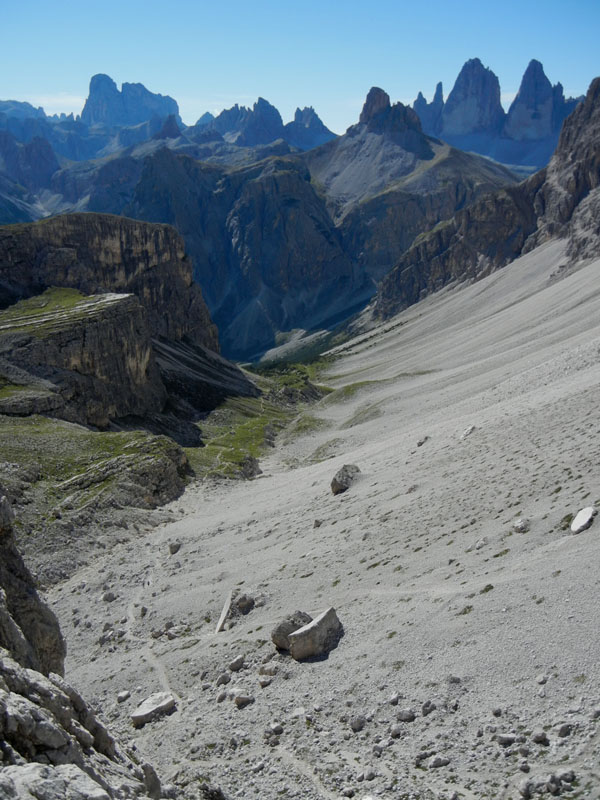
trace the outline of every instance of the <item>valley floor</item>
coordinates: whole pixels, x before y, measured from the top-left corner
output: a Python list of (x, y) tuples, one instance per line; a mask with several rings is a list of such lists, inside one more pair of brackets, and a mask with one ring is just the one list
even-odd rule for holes
[[(570, 516), (587, 505), (599, 504), (600, 260), (563, 277), (563, 244), (551, 243), (474, 285), (442, 291), (339, 349), (325, 380), (337, 390), (306, 412), (303, 436), (281, 436), (260, 477), (249, 482), (203, 481), (170, 506), (172, 522), (128, 537), (52, 591), (51, 599), (68, 640), (67, 676), (142, 758), (149, 761), (186, 796), (193, 797), (204, 774), (229, 797), (252, 798), (448, 798), (516, 798), (529, 796), (523, 782), (547, 783), (569, 797), (600, 798), (600, 640), (598, 636), (600, 520), (577, 536), (569, 531)], [(346, 633), (327, 659), (300, 664), (274, 650), (269, 632), (282, 617), (298, 608), (313, 614), (334, 605)], [(133, 730), (128, 714), (149, 694), (165, 689), (177, 697), (176, 712)], [(214, 629), (229, 591), (253, 598), (255, 606), (220, 634)], [(347, 493), (333, 497), (328, 484), (343, 463), (357, 463), (362, 473)], [(255, 700), (241, 709), (220, 694), (236, 687)], [(245, 667), (232, 673), (227, 665), (242, 654)], [(517, 517), (530, 521), (526, 533), (514, 529)], [(405, 710), (415, 711), (414, 722), (398, 719)], [(350, 723), (364, 716), (362, 731), (354, 732)], [(220, 674), (228, 672), (231, 682), (216, 686)], [(132, 696), (119, 703), (116, 696), (126, 689)], [(424, 715), (427, 700), (436, 708)]]

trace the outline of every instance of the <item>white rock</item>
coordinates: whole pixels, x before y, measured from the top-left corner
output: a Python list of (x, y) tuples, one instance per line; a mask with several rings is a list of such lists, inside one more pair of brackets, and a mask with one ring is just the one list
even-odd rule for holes
[(331, 607), (325, 611), (303, 627), (289, 634), (290, 652), (294, 660), (300, 660), (323, 654), (334, 648), (342, 635), (343, 629), (334, 608)]
[(167, 713), (175, 707), (176, 703), (175, 697), (171, 693), (165, 692), (157, 692), (146, 698), (130, 716), (135, 727), (140, 726), (163, 714)]
[(577, 534), (587, 529), (592, 523), (593, 519), (597, 512), (597, 508), (590, 506), (579, 511), (571, 523), (571, 529), (572, 533)]

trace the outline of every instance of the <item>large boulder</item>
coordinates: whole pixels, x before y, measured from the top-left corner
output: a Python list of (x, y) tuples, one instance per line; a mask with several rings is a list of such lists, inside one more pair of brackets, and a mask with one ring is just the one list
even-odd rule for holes
[(360, 471), (358, 466), (352, 464), (348, 465), (343, 465), (335, 475), (331, 482), (331, 492), (335, 495), (345, 492), (352, 485)]
[(310, 622), (289, 635), (289, 647), (292, 657), (296, 660), (302, 660), (323, 655), (336, 647), (343, 633), (343, 628), (334, 608), (330, 607)]

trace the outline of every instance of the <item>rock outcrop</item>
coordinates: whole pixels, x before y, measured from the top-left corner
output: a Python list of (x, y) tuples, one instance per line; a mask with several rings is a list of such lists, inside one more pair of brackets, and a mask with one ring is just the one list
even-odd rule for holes
[(65, 652), (65, 644), (55, 616), (37, 594), (33, 580), (16, 547), (12, 532), (12, 515), (5, 497), (0, 497), (0, 796), (8, 798), (34, 798), (59, 797), (68, 799), (93, 798), (100, 800), (124, 800), (129, 797), (161, 796), (160, 784), (154, 771), (149, 765), (144, 771), (130, 759), (77, 691), (62, 678)]
[(477, 58), (467, 61), (463, 66), (445, 103), (442, 112), (442, 128), (441, 133), (445, 139), (466, 134), (477, 133), (499, 134), (503, 126), (505, 114), (500, 101), (500, 86), (497, 76)]
[(48, 219), (35, 224), (0, 228), (0, 308), (18, 299), (34, 295), (51, 286), (76, 289), (88, 295), (110, 292), (135, 293), (145, 310), (151, 334), (177, 340), (187, 337), (194, 342), (218, 351), (218, 339), (198, 286), (193, 283), (192, 265), (186, 257), (184, 244), (177, 232), (167, 225), (150, 225), (121, 217), (93, 214), (69, 214)]
[(47, 674), (51, 672), (63, 675), (66, 647), (55, 615), (39, 596), (36, 590), (34, 581), (17, 548), (12, 530), (13, 514), (7, 499), (0, 493), (0, 647), (10, 652), (15, 660), (23, 667)]
[(600, 208), (600, 78), (596, 78), (591, 84), (585, 99), (564, 123), (557, 149), (548, 166), (520, 184), (486, 196), (415, 242), (380, 285), (375, 303), (375, 313), (381, 317), (386, 317), (451, 282), (482, 277), (551, 238), (562, 237), (570, 238), (567, 252), (572, 260), (590, 257), (600, 252), (600, 231), (594, 209)]
[[(87, 297), (73, 290), (58, 290), (54, 289), (0, 312), (0, 359), (6, 363), (17, 366), (36, 378), (49, 383), (58, 396), (52, 414), (67, 420), (106, 429), (111, 420), (130, 415), (142, 417), (162, 410), (168, 398), (152, 351), (152, 345), (144, 311), (134, 295), (105, 294)], [(0, 404), (0, 410), (6, 413), (35, 413), (36, 407), (29, 409), (29, 396), (17, 393)]]
[(60, 168), (55, 155), (50, 145), (46, 139), (39, 137), (35, 137), (29, 142), (25, 144), (21, 143), (9, 132), (0, 130), (0, 170), (10, 179), (30, 190), (49, 188), (52, 175)]
[(81, 114), (81, 119), (84, 124), (91, 126), (95, 125), (112, 126), (135, 125), (149, 120), (154, 116), (165, 118), (170, 115), (179, 116), (178, 105), (173, 98), (150, 92), (141, 83), (123, 83), (120, 92), (114, 81), (106, 74), (97, 74), (91, 78), (88, 97)]

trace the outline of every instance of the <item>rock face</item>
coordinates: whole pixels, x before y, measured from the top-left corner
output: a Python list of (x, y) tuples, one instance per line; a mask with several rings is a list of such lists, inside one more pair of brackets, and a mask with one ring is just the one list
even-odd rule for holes
[(500, 101), (500, 86), (497, 76), (488, 68), (484, 67), (479, 58), (466, 61), (460, 72), (442, 110), (442, 134), (445, 138), (472, 133), (480, 133), (499, 134), (503, 126), (505, 114)]
[[(51, 384), (62, 402), (54, 407), (52, 414), (70, 421), (107, 429), (110, 420), (133, 414), (141, 417), (161, 411), (168, 397), (152, 352), (152, 346), (143, 308), (135, 296), (110, 294), (87, 297), (72, 291), (49, 290), (38, 297), (19, 303), (7, 312), (0, 312), (0, 358)], [(22, 413), (28, 409), (17, 404), (13, 409), (5, 403), (1, 408), (5, 412)], [(12, 405), (20, 398), (16, 394)]]
[(76, 289), (88, 295), (106, 292), (134, 293), (144, 308), (152, 336), (178, 340), (187, 337), (193, 342), (218, 350), (218, 342), (215, 327), (211, 322), (199, 288), (193, 283), (192, 266), (186, 258), (184, 243), (173, 229), (165, 225), (149, 225), (121, 217), (91, 214), (70, 214), (52, 218), (32, 225), (0, 228), (0, 306), (4, 307), (17, 299), (37, 294), (50, 286)]
[(556, 145), (563, 120), (569, 115), (581, 98), (565, 100), (561, 84), (551, 85), (539, 61), (531, 60), (525, 72), (518, 93), (506, 115), (500, 103), (500, 89), (498, 79), (492, 71), (484, 67), (479, 59), (472, 59), (464, 65), (446, 102), (443, 101), (442, 86), (438, 83), (433, 101), (428, 103), (420, 92), (412, 106), (421, 120), (425, 133), (442, 138), (454, 146), (486, 155), (507, 164), (541, 168), (547, 164)]
[[(258, 390), (237, 368), (212, 351), (219, 349), (217, 335), (197, 285), (192, 280), (192, 265), (186, 256), (182, 240), (170, 226), (149, 224), (107, 215), (77, 214), (57, 217), (35, 224), (0, 229), (0, 305), (8, 305), (20, 297), (30, 299), (1, 313), (0, 334), (0, 372), (8, 382), (29, 388), (1, 399), (4, 413), (49, 413), (61, 418), (105, 428), (116, 419), (122, 425), (170, 435), (183, 445), (196, 447), (201, 441), (195, 425), (199, 412), (212, 408), (227, 394), (258, 395)], [(48, 286), (61, 287), (33, 299)]]
[(46, 675), (52, 672), (63, 675), (66, 647), (55, 615), (37, 594), (33, 578), (24, 563), (15, 543), (12, 527), (12, 512), (6, 497), (0, 496), (0, 647), (10, 652), (15, 660), (23, 667), (36, 670)]
[(50, 145), (46, 139), (39, 137), (35, 137), (29, 142), (25, 144), (21, 143), (11, 134), (5, 131), (0, 131), (0, 168), (7, 177), (30, 190), (49, 188), (52, 175), (60, 168), (55, 155)]
[(520, 184), (486, 196), (419, 240), (403, 255), (398, 264), (381, 283), (375, 303), (375, 315), (386, 317), (451, 282), (481, 277), (551, 238), (576, 236), (568, 249), (572, 259), (591, 257), (600, 251), (597, 218), (592, 211), (600, 202), (600, 78), (596, 78), (591, 84), (585, 99), (564, 123), (557, 149), (548, 167)]
[(196, 280), (201, 284), (213, 317), (219, 326), (221, 342), (227, 355), (245, 359), (272, 345), (276, 330), (315, 324), (351, 305), (360, 285), (351, 260), (346, 254), (323, 200), (314, 189), (309, 171), (298, 160), (277, 158), (235, 171), (220, 169), (163, 150), (148, 160), (127, 213), (140, 218), (168, 220), (181, 232), (194, 259)]
[(102, 125), (107, 126), (134, 125), (147, 121), (155, 116), (164, 118), (170, 115), (180, 116), (177, 102), (170, 97), (151, 93), (140, 83), (124, 83), (120, 92), (114, 82), (108, 75), (98, 74), (91, 78), (88, 97), (81, 114), (81, 121), (87, 125)]

